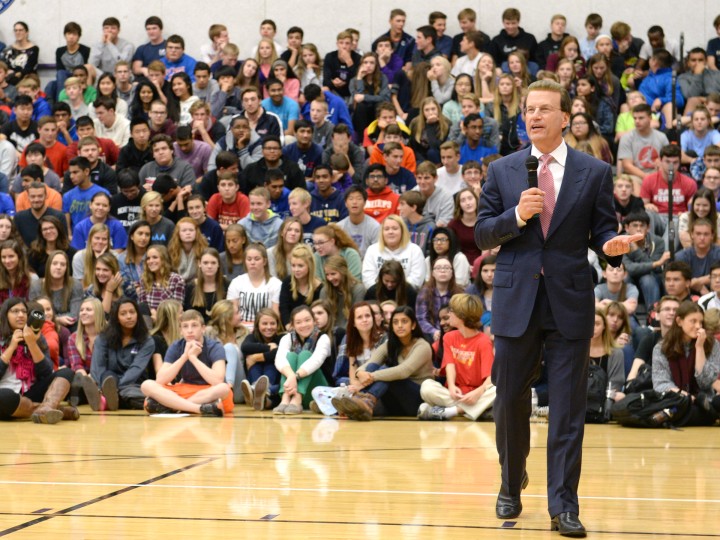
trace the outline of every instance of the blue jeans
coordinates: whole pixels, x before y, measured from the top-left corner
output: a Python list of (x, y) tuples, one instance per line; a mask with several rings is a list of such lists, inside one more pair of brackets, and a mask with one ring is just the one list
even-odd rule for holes
[(253, 384), (263, 375), (267, 376), (269, 380), (269, 394), (274, 396), (279, 394), (279, 385), (280, 375), (272, 362), (258, 362), (248, 369), (248, 381)]
[[(423, 402), (420, 392), (420, 385), (409, 379), (402, 379), (394, 381), (376, 381), (365, 390), (365, 392), (371, 394), (381, 401), (385, 409), (386, 414), (394, 416), (415, 416), (419, 407)], [(384, 366), (380, 366), (376, 364), (367, 364), (366, 371), (371, 372), (378, 371), (387, 368)]]
[(661, 297), (661, 275), (654, 272), (651, 272), (633, 280), (641, 291), (644, 299), (645, 304), (649, 310)]

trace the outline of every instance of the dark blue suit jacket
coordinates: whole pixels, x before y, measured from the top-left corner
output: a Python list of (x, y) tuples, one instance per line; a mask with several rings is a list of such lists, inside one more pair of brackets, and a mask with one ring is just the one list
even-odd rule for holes
[(475, 231), (476, 242), (483, 251), (500, 245), (494, 280), (492, 329), (494, 334), (509, 337), (521, 337), (527, 329), (537, 293), (542, 268), (548, 297), (557, 328), (566, 339), (588, 339), (592, 337), (594, 324), (594, 302), (592, 273), (587, 257), (588, 246), (614, 266), (618, 266), (623, 257), (607, 257), (602, 254), (602, 245), (616, 235), (617, 222), (613, 207), (613, 185), (610, 165), (568, 147), (564, 176), (547, 237), (543, 238), (539, 218), (531, 219), (525, 227), (518, 228), (515, 212), (522, 191), (528, 189), (525, 162), (530, 153), (529, 148), (492, 163), (489, 168), (487, 181), (483, 188)]

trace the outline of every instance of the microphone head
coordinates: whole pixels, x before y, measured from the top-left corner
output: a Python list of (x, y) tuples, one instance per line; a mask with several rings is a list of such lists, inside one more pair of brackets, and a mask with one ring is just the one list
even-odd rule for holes
[(528, 157), (525, 162), (526, 169), (529, 171), (537, 171), (537, 170), (539, 166), (539, 161), (537, 157), (530, 155)]

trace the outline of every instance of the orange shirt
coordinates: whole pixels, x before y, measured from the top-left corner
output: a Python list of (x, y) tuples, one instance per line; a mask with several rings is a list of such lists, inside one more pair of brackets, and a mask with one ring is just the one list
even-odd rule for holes
[[(62, 211), (62, 195), (52, 188), (46, 186), (47, 195), (46, 202), (49, 207)], [(27, 191), (24, 191), (17, 195), (15, 202), (16, 212), (29, 209), (30, 205)]]
[(456, 376), (455, 385), (465, 393), (473, 390), (482, 385), (486, 378), (490, 376), (494, 358), (492, 341), (482, 331), (472, 338), (464, 338), (459, 331), (455, 330), (444, 335), (443, 340), (444, 351), (442, 365), (443, 370), (449, 364), (455, 364)]

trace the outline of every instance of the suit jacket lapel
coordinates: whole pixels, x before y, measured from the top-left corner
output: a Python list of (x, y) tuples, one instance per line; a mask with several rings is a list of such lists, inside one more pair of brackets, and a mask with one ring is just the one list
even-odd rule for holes
[(547, 237), (548, 238), (553, 234), (568, 215), (574, 206), (583, 188), (590, 171), (588, 167), (577, 161), (576, 157), (578, 153), (568, 146), (568, 151), (563, 179), (560, 191), (556, 203)]

